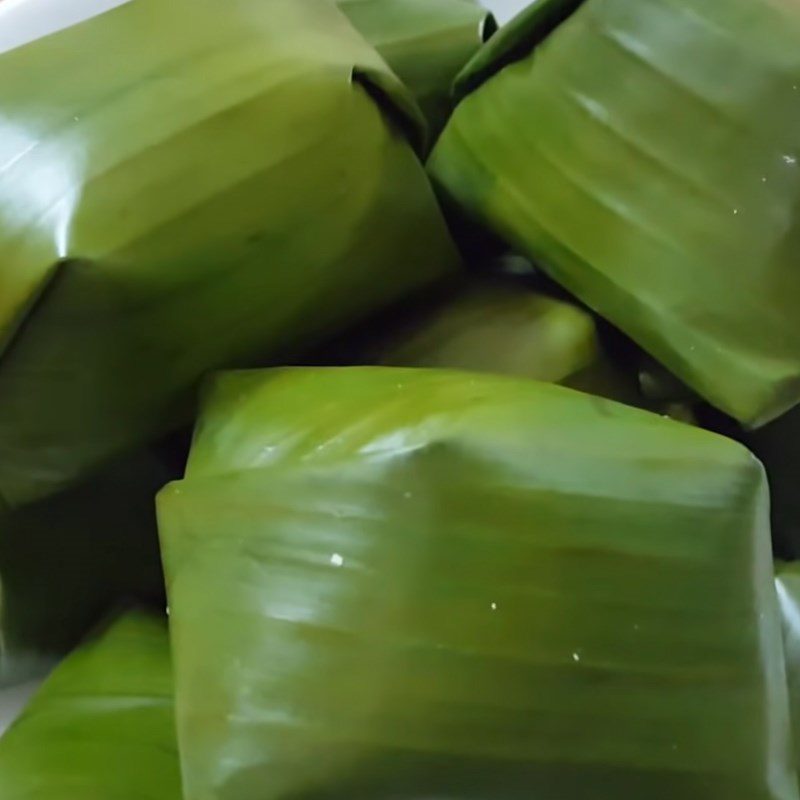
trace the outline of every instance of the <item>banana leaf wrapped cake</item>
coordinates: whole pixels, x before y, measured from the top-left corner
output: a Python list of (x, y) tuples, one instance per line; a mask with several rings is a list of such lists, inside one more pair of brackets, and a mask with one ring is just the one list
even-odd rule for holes
[[(424, 123), (410, 94), (330, 0), (169, 0), (136, 0), (0, 54), (0, 601), (6, 647), (0, 655), (0, 682), (19, 674), (19, 660), (69, 648), (116, 600), (130, 596), (149, 600), (163, 593), (152, 508), (154, 492), (167, 480), (160, 469), (140, 469), (147, 444), (192, 418), (196, 383), (207, 370), (225, 365), (272, 362), (451, 272), (459, 261), (417, 155), (424, 146)], [(11, 9), (1, 19), (12, 25)]]
[(144, 800), (181, 800), (180, 766), (174, 729), (173, 693), (168, 635), (165, 619), (131, 611), (80, 647), (56, 668), (9, 731), (0, 740), (0, 795), (6, 800)]
[(800, 271), (795, 267), (800, 235), (800, 4), (767, 0), (585, 0), (548, 0), (534, 3), (477, 54), (458, 79), (463, 98), (431, 156), (430, 171), (446, 197), (531, 256), (559, 282), (636, 341), (708, 401), (750, 426), (775, 418), (800, 400)]
[(781, 565), (776, 581), (770, 537), (770, 499), (779, 555), (796, 550), (794, 428), (800, 395), (800, 225), (800, 3), (775, 0), (537, 0), (494, 35), (491, 15), (473, 0), (108, 0), (39, 2), (39, 34), (31, 2), (0, 1), (0, 686), (55, 668), (0, 744), (0, 800), (798, 800), (799, 565)]
[(0, 56), (0, 378), (0, 494), (11, 507), (48, 494), (91, 472), (93, 467), (190, 419), (196, 382), (210, 368), (276, 359), (453, 270), (458, 259), (412, 145), (423, 148), (424, 126), (417, 106), (391, 71), (330, 0), (170, 0), (135, 0), (73, 27)]
[(744, 448), (722, 437), (599, 398), (532, 381), (438, 370), (361, 368), (280, 370), (223, 375), (215, 384), (203, 410), (185, 478), (159, 496), (159, 518), (170, 602), (178, 729), (186, 797), (213, 800), (270, 800), (274, 798), (536, 798), (569, 800), (609, 797), (710, 800), (797, 800), (797, 789), (789, 752), (787, 697), (779, 615), (774, 593), (764, 470)]

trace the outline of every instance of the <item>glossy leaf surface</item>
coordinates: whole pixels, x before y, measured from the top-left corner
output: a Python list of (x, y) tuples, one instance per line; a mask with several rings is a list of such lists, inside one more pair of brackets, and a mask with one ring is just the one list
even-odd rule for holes
[(794, 743), (794, 754), (795, 766), (800, 769), (800, 562), (789, 562), (777, 566), (776, 585), (783, 621), (785, 657)]
[(553, 297), (517, 281), (491, 278), (475, 278), (450, 295), (426, 306), (416, 303), (416, 311), (383, 330), (372, 325), (368, 332), (369, 343), (362, 354), (365, 363), (392, 366), (443, 368), (512, 375), (559, 384), (634, 405), (643, 403), (634, 374), (615, 362), (607, 352), (596, 321), (591, 314), (571, 302)]
[(741, 434), (743, 441), (765, 465), (770, 485), (772, 529), (776, 552), (783, 558), (800, 559), (800, 470), (800, 407), (796, 407), (771, 423), (756, 431), (745, 432)]
[(187, 800), (270, 800), (274, 798), (528, 798), (586, 800), (602, 797), (710, 800), (797, 800), (788, 753), (787, 700), (762, 469), (747, 451), (729, 440), (606, 400), (531, 381), (447, 371), (368, 368), (279, 370), (223, 375), (208, 396), (185, 479), (166, 488), (159, 497), (159, 516), (170, 600), (178, 722)]
[(422, 149), (424, 136), (419, 109), (384, 63), (329, 0), (170, 0), (136, 0), (71, 28), (0, 56), (0, 250), (0, 496), (12, 507), (49, 494), (88, 475), (96, 466), (190, 417), (197, 380), (211, 367), (273, 361), (455, 268), (457, 259), (431, 190), (406, 134)]
[(488, 11), (473, 0), (337, 0), (338, 4), (354, 25), (385, 59), (389, 65), (413, 92), (428, 120), (432, 140), (438, 135), (452, 109), (452, 86), (457, 75), (479, 48), (496, 31), (496, 23)]
[(169, 642), (165, 621), (136, 613), (122, 618), (105, 633), (78, 649), (54, 671), (17, 721), (0, 740), (0, 795), (5, 800), (181, 800), (178, 753), (175, 739)]
[(490, 43), (480, 49), (464, 67), (456, 79), (454, 85), (454, 95), (459, 98), (473, 90), (489, 77), (520, 58), (525, 56), (576, 10), (584, 0), (530, 0), (510, 21), (501, 27)]
[[(800, 4), (767, 0), (587, 0), (543, 40), (536, 18), (511, 41), (518, 60), (492, 75), (492, 62), (479, 54), (461, 79), (469, 89), (471, 74), (491, 76), (460, 103), (431, 157), (430, 171), (447, 196), (542, 264), (555, 279), (620, 328), (708, 401), (746, 424), (761, 424), (800, 401), (800, 273), (794, 264), (800, 241), (798, 209), (800, 202)], [(507, 54), (499, 37), (487, 47), (503, 64)], [(520, 52), (519, 43), (527, 41), (534, 51)]]

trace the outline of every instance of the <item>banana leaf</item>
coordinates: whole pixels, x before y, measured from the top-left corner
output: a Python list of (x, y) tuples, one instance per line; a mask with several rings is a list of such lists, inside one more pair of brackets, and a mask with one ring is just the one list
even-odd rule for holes
[(800, 134), (800, 4), (765, 0), (588, 0), (539, 4), (551, 14), (524, 13), (467, 66), (457, 82), (466, 96), (457, 108), (430, 158), (430, 172), (446, 197), (540, 263), (552, 277), (628, 335), (706, 400), (747, 425), (756, 426), (781, 414), (800, 400), (800, 273), (794, 263), (800, 241)]
[(771, 508), (773, 537), (777, 553), (785, 558), (794, 559), (800, 558), (800, 482), (800, 408), (796, 408), (757, 431), (742, 432), (741, 437), (744, 442), (764, 464), (768, 476), (771, 493)]
[(384, 331), (371, 324), (360, 359), (363, 363), (392, 366), (444, 368), (512, 375), (559, 384), (633, 405), (644, 405), (645, 399), (638, 387), (637, 376), (614, 359), (594, 317), (577, 305), (528, 286), (527, 282), (495, 277), (472, 278), (452, 294), (425, 305), (417, 304), (398, 320), (392, 320)]
[(631, 798), (714, 800), (798, 800), (789, 751), (787, 699), (779, 614), (774, 591), (763, 468), (745, 449), (730, 440), (623, 405), (535, 381), (441, 370), (357, 368), (278, 370), (224, 374), (209, 391), (184, 479), (159, 494), (158, 511), (170, 602), (178, 730), (186, 797), (219, 800), (458, 797), (465, 800)]
[(427, 119), (432, 141), (439, 134), (452, 110), (452, 86), (456, 77), (485, 41), (497, 30), (492, 14), (473, 0), (337, 0), (338, 4), (354, 25), (385, 59), (389, 65), (412, 91)]
[(787, 677), (794, 742), (796, 768), (800, 766), (800, 562), (790, 562), (778, 565), (776, 577), (776, 587), (782, 614)]
[(90, 474), (97, 466), (178, 425), (192, 415), (196, 382), (207, 370), (224, 365), (270, 363), (454, 269), (458, 258), (410, 140), (422, 151), (425, 128), (418, 108), (394, 75), (330, 0), (138, 0), (0, 56), (0, 249), (0, 495), (12, 508), (52, 493)]
[(80, 648), (54, 671), (17, 721), (0, 740), (0, 796), (8, 800), (181, 800), (179, 765), (175, 735), (169, 643), (165, 622), (142, 614), (132, 614), (121, 619), (103, 635)]
[(164, 591), (153, 499), (157, 491), (175, 475), (158, 452), (150, 450), (108, 465), (92, 478), (52, 496), (17, 509), (0, 511), (0, 686), (16, 683), (46, 670), (58, 656), (73, 648), (91, 627), (115, 607), (134, 600), (164, 607)]
[(697, 397), (620, 333), (577, 304), (526, 264), (508, 256), (482, 264), (483, 269), (454, 286), (442, 286), (440, 293), (404, 302), (309, 355), (299, 363), (322, 365), (374, 365), (457, 369), (519, 376), (559, 384), (666, 415), (694, 425)]
[(771, 528), (775, 558), (791, 561), (800, 559), (800, 498), (797, 490), (800, 479), (800, 408), (796, 407), (770, 423), (756, 430), (745, 429), (730, 418), (709, 407), (702, 406), (697, 409), (698, 421), (703, 427), (742, 442), (763, 464), (767, 474), (770, 491)]
[(462, 97), (479, 86), (487, 79), (515, 61), (526, 56), (579, 7), (584, 0), (530, 0), (508, 23), (503, 25), (489, 43), (480, 49), (456, 77), (453, 88), (455, 97)]

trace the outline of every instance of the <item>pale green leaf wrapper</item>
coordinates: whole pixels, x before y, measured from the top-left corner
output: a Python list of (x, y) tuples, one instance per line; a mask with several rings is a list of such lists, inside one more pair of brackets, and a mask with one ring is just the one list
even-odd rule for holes
[[(458, 81), (462, 91), (471, 91), (458, 106), (431, 156), (428, 169), (444, 195), (537, 261), (561, 284), (622, 330), (708, 401), (748, 425), (760, 425), (800, 401), (800, 274), (795, 265), (800, 239), (800, 4), (768, 0), (587, 0), (582, 4), (552, 1), (533, 6), (477, 54)], [(554, 9), (547, 21), (537, 8)], [(573, 13), (553, 28), (552, 23), (572, 9)]]
[(241, 800), (434, 797), (590, 800), (598, 797), (703, 800), (798, 800), (789, 751), (787, 700), (779, 616), (773, 587), (764, 470), (745, 449), (721, 437), (602, 399), (531, 381), (447, 371), (363, 368), (279, 370), (222, 375), (204, 406), (185, 479), (162, 491), (158, 505), (170, 604), (179, 738), (187, 800)]
[(777, 564), (776, 585), (783, 621), (784, 642), (787, 678), (794, 743), (794, 761), (796, 769), (800, 769), (800, 561)]
[(181, 800), (180, 772), (174, 725), (173, 694), (168, 634), (165, 620), (136, 612), (126, 615), (99, 636), (78, 649), (54, 670), (20, 717), (0, 740), (0, 796), (5, 800)]
[(388, 64), (413, 93), (425, 115), (430, 128), (430, 140), (435, 141), (453, 108), (453, 82), (459, 72), (497, 28), (494, 17), (474, 0), (337, 0), (338, 5), (368, 42), (383, 56)]
[(197, 381), (208, 369), (280, 359), (454, 270), (459, 261), (422, 168), (405, 135), (423, 152), (425, 136), (421, 111), (393, 73), (330, 0), (136, 0), (83, 23), (0, 56), (0, 250), (0, 496), (11, 507), (48, 495), (85, 477), (106, 460), (152, 439), (190, 418)]

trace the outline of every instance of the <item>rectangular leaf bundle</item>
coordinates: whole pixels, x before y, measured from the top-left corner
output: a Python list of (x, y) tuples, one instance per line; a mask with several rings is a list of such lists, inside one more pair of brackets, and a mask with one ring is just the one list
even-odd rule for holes
[(367, 368), (233, 373), (218, 380), (202, 415), (186, 476), (159, 495), (159, 514), (170, 600), (179, 738), (188, 800), (262, 800), (327, 797), (411, 798), (415, 797), (586, 799), (598, 797), (645, 797), (660, 800), (797, 800), (796, 782), (787, 754), (788, 716), (779, 617), (773, 589), (764, 472), (746, 450), (723, 438), (637, 410), (546, 384), (448, 371)]

